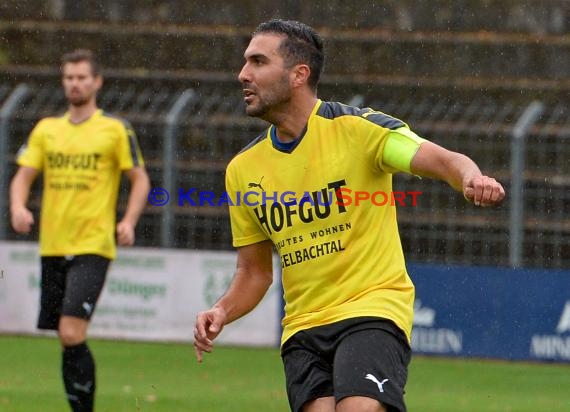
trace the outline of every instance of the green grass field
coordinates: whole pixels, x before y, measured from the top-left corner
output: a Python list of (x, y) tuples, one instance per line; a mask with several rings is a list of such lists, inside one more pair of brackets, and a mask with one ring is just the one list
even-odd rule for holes
[[(201, 365), (197, 365), (191, 344), (135, 343), (131, 342), (92, 340), (90, 344), (96, 358), (98, 367), (97, 412), (259, 412), (289, 412), (285, 391), (281, 363), (278, 350), (219, 347)], [(407, 389), (407, 404), (410, 412), (570, 412), (570, 365), (559, 365), (499, 362), (476, 360), (453, 360), (436, 358), (416, 357), (412, 361)], [(63, 412), (68, 410), (59, 373), (60, 359), (58, 341), (53, 338), (0, 336), (0, 412)]]

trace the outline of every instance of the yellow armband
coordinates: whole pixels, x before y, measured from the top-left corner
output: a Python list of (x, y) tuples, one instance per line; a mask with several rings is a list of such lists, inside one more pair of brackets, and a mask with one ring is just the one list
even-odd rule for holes
[(404, 172), (411, 173), (410, 167), (412, 160), (420, 146), (420, 145), (427, 140), (422, 138), (406, 127), (402, 127), (391, 131), (388, 135), (382, 155), (382, 167), (385, 171), (390, 172), (402, 171)]

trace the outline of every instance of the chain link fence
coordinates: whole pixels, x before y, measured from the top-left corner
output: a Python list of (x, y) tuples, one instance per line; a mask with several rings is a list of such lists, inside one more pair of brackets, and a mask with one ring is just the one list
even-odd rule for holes
[[(355, 95), (348, 87), (336, 88), (321, 88), (321, 96), (364, 107), (371, 107), (402, 119), (418, 134), (450, 149), (462, 152), (473, 158), (485, 173), (496, 177), (505, 185), (508, 197), (502, 206), (491, 209), (480, 209), (466, 203), (461, 195), (440, 182), (399, 174), (394, 178), (395, 190), (421, 192), (416, 207), (399, 207), (398, 212), (404, 250), (409, 261), (526, 267), (569, 268), (570, 263), (570, 118), (567, 105), (560, 103), (506, 101), (490, 97), (451, 100), (437, 95), (399, 98), (374, 92)], [(139, 138), (153, 187), (166, 189), (173, 198), (163, 207), (148, 205), (137, 229), (137, 243), (142, 246), (218, 250), (232, 249), (227, 207), (181, 204), (177, 202), (178, 190), (224, 193), (224, 167), (236, 153), (266, 127), (265, 122), (245, 116), (239, 86), (229, 81), (192, 81), (184, 85), (130, 81), (115, 82), (109, 78), (98, 100), (100, 107), (131, 122)], [(0, 154), (4, 166), (0, 175), (0, 216), (0, 239), (31, 239), (15, 234), (9, 226), (8, 205), (8, 184), (16, 169), (15, 155), (40, 117), (64, 113), (66, 105), (59, 83), (55, 81), (0, 84)], [(38, 216), (41, 181), (35, 185), (30, 208)], [(128, 187), (124, 180), (121, 190), (119, 214), (123, 211)], [(37, 232), (30, 237), (37, 240)]]

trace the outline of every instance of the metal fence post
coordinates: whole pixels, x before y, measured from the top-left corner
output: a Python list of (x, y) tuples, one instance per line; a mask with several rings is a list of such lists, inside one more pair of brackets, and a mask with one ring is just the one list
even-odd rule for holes
[(509, 232), (510, 236), (509, 261), (510, 266), (514, 268), (522, 266), (522, 253), (524, 238), (524, 184), (525, 156), (526, 137), (530, 129), (544, 110), (543, 102), (533, 101), (525, 110), (516, 123), (512, 131), (511, 148), (511, 168), (510, 209)]
[(163, 187), (171, 196), (170, 201), (162, 208), (161, 237), (161, 247), (172, 247), (173, 243), (172, 228), (173, 227), (174, 215), (172, 203), (175, 198), (175, 170), (174, 153), (176, 149), (176, 131), (179, 119), (183, 110), (195, 95), (194, 89), (186, 89), (176, 100), (169, 111), (166, 116), (166, 123), (164, 135), (164, 139), (162, 162), (162, 183)]
[(25, 83), (21, 83), (13, 90), (0, 109), (0, 188), (3, 192), (0, 196), (0, 239), (6, 239), (8, 216), (8, 208), (7, 204), (8, 192), (8, 162), (9, 154), (7, 153), (8, 147), (9, 132), (10, 120), (19, 103), (26, 97), (29, 91), (29, 87)]

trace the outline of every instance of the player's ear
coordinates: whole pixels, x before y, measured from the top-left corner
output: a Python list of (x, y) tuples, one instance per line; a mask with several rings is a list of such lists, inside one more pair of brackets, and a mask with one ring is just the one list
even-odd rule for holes
[(292, 71), (292, 81), (293, 87), (298, 87), (307, 84), (311, 72), (309, 66), (305, 64), (296, 65)]
[(96, 87), (97, 90), (101, 89), (101, 88), (103, 84), (103, 77), (99, 74), (98, 73), (95, 77), (95, 81)]

